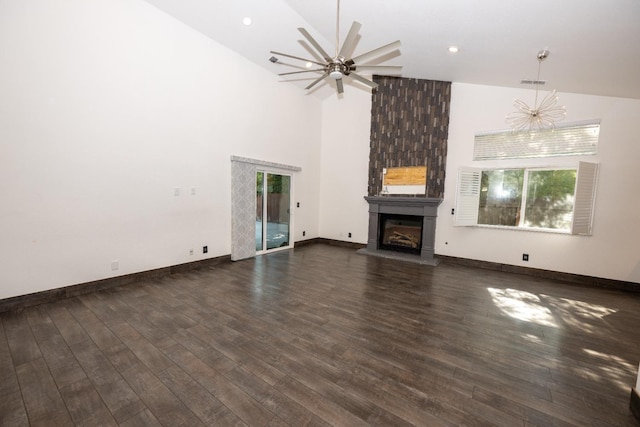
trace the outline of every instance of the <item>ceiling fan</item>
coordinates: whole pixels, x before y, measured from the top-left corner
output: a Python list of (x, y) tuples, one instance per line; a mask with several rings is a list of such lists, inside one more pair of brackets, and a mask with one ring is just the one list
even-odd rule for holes
[[(306, 62), (310, 66), (318, 64), (321, 68), (281, 73), (277, 75), (282, 76), (312, 72), (320, 72), (324, 73), (305, 88), (310, 89), (326, 78), (332, 79), (336, 82), (338, 95), (344, 93), (343, 77), (348, 76), (352, 79), (368, 86), (372, 89), (376, 89), (378, 84), (354, 72), (358, 70), (369, 71), (387, 74), (400, 74), (402, 66), (365, 65), (368, 61), (399, 48), (401, 44), (398, 40), (365, 53), (351, 58), (347, 58), (355, 47), (361, 25), (358, 21), (354, 21), (341, 48), (339, 49), (340, 0), (337, 0), (336, 38), (335, 55), (331, 57), (310, 34), (305, 28), (298, 28), (298, 30), (320, 55), (325, 62), (309, 59), (274, 51), (269, 52), (273, 54)], [(271, 57), (271, 62), (278, 62), (277, 58)]]

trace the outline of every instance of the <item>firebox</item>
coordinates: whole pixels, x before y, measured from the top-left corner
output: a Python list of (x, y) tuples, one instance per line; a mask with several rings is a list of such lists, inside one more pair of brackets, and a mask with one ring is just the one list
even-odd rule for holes
[(423, 217), (421, 216), (390, 214), (380, 214), (379, 220), (380, 228), (378, 235), (379, 237), (378, 248), (382, 250), (390, 250), (420, 255), (422, 247), (422, 237)]

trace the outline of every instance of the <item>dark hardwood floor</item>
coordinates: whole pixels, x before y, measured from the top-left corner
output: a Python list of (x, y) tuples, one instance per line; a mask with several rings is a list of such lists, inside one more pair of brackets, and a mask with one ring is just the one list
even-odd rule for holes
[(367, 425), (398, 426), (483, 425), (516, 426), (637, 426), (629, 410), (629, 393), (635, 382), (640, 354), (640, 295), (557, 283), (548, 280), (448, 264), (430, 267), (359, 255), (354, 250), (318, 244), (91, 294), (0, 315), (0, 426), (40, 425), (145, 425), (352, 426)]

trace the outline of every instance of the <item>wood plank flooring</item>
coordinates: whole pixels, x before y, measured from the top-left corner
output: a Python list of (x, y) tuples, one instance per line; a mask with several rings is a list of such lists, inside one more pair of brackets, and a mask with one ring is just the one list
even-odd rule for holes
[(640, 354), (640, 295), (609, 290), (574, 286), (537, 278), (447, 264), (431, 267), (359, 255), (354, 250), (318, 244), (104, 291), (0, 315), (0, 425), (165, 426), (372, 426), (637, 426), (629, 408), (629, 393), (635, 382)]

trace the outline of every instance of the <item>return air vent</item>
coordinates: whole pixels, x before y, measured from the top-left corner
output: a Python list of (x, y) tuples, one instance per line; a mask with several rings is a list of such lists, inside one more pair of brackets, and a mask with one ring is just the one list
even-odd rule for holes
[(522, 84), (533, 85), (545, 85), (547, 81), (543, 80), (536, 80), (526, 79), (522, 79), (520, 83)]

